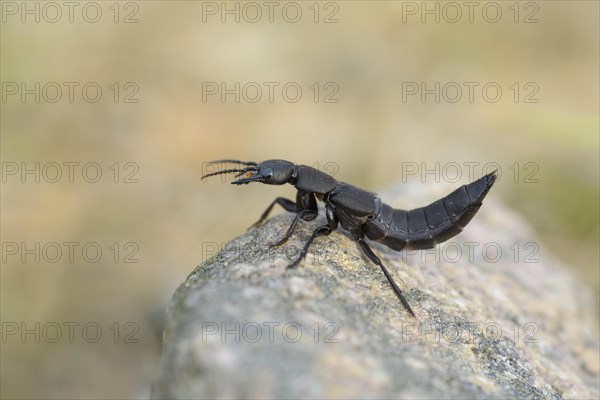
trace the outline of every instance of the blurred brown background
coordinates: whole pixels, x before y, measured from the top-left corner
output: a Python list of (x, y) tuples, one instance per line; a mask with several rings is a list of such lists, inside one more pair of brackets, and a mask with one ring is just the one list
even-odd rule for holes
[[(335, 170), (335, 177), (375, 191), (402, 180), (451, 189), (483, 174), (486, 162), (498, 163), (503, 176), (491, 195), (525, 215), (543, 239), (544, 245), (598, 290), (599, 152), (598, 3), (589, 1), (475, 2), (472, 10), (460, 3), (379, 1), (266, 3), (210, 2), (76, 2), (72, 9), (59, 3), (3, 1), (2, 8), (1, 48), (2, 218), (1, 316), (2, 322), (1, 394), (3, 398), (145, 398), (159, 358), (160, 342), (154, 332), (173, 291), (207, 254), (207, 243), (224, 243), (247, 229), (275, 196), (293, 196), (293, 187), (231, 186), (217, 179), (203, 183), (204, 162), (222, 157), (258, 161), (275, 157)], [(449, 182), (441, 170), (455, 162), (463, 169), (459, 183)], [(207, 91), (223, 84), (233, 90), (237, 81), (241, 88), (224, 96)], [(441, 174), (421, 176), (423, 167), (434, 169), (439, 162)], [(421, 84), (434, 91), (422, 98)], [(257, 87), (262, 89), (262, 98), (254, 103)], [(468, 165), (477, 162), (470, 177)]]

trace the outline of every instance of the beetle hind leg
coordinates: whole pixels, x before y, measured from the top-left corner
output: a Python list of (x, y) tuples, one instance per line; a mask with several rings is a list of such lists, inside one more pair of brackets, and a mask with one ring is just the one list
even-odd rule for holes
[(361, 248), (365, 254), (370, 260), (381, 268), (388, 281), (394, 292), (404, 307), (409, 313), (413, 318), (415, 315), (407, 300), (403, 294), (401, 290), (394, 281), (388, 271), (379, 258), (375, 255), (371, 249), (363, 239), (359, 239), (358, 242)]

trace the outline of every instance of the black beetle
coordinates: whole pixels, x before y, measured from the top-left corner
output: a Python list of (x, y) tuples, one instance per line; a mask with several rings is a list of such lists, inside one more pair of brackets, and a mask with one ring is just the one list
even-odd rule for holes
[(306, 221), (314, 220), (318, 214), (317, 199), (325, 203), (327, 223), (316, 228), (302, 250), (299, 257), (287, 267), (295, 269), (306, 255), (310, 246), (317, 237), (330, 234), (339, 224), (351, 233), (367, 257), (381, 268), (391, 286), (405, 308), (414, 317), (415, 315), (403, 294), (381, 261), (373, 252), (364, 239), (366, 237), (398, 251), (405, 249), (428, 249), (458, 234), (474, 216), (482, 204), (482, 201), (496, 180), (496, 170), (469, 184), (462, 186), (443, 198), (425, 207), (409, 210), (395, 209), (384, 203), (374, 194), (343, 182), (339, 182), (331, 176), (317, 169), (283, 160), (269, 160), (258, 163), (235, 160), (218, 160), (209, 163), (237, 163), (245, 168), (228, 169), (203, 175), (202, 179), (219, 174), (236, 173), (238, 179), (231, 183), (237, 185), (258, 182), (271, 185), (293, 184), (297, 190), (296, 202), (282, 197), (276, 198), (252, 227), (263, 224), (275, 204), (279, 204), (286, 210), (296, 214), (286, 233), (274, 246), (278, 246), (286, 242), (292, 234), (300, 218)]

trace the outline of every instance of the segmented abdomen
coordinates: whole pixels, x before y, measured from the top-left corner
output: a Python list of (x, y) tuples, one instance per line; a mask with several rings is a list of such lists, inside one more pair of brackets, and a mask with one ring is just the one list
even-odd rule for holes
[(442, 199), (436, 201), (425, 207), (409, 210), (394, 209), (388, 205), (382, 203), (378, 214), (365, 225), (365, 233), (369, 239), (377, 241), (395, 250), (410, 249), (427, 249), (447, 240), (460, 232), (474, 216), (480, 207), (484, 198), (495, 181), (496, 177), (495, 171), (469, 184), (462, 186)]

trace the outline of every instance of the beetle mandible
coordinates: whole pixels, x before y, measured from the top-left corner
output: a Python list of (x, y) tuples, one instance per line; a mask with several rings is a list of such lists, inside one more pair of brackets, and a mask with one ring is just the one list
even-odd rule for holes
[(208, 164), (232, 163), (244, 166), (243, 168), (228, 169), (206, 174), (201, 179), (220, 174), (236, 173), (236, 180), (230, 183), (238, 185), (256, 182), (272, 185), (292, 184), (297, 189), (296, 202), (280, 197), (276, 198), (263, 213), (258, 221), (249, 228), (263, 224), (276, 203), (286, 210), (295, 214), (291, 224), (282, 238), (271, 246), (283, 245), (292, 235), (299, 220), (313, 221), (318, 215), (317, 199), (325, 203), (327, 223), (316, 228), (301, 251), (299, 257), (286, 268), (295, 268), (304, 259), (310, 246), (317, 237), (328, 235), (338, 227), (338, 223), (352, 235), (368, 258), (380, 267), (396, 295), (406, 310), (414, 317), (415, 315), (403, 293), (393, 279), (387, 269), (365, 241), (365, 237), (371, 240), (381, 243), (397, 251), (405, 249), (428, 249), (457, 235), (475, 215), (496, 179), (496, 170), (469, 184), (460, 187), (445, 197), (426, 206), (411, 210), (393, 209), (374, 194), (344, 182), (338, 181), (331, 176), (317, 169), (283, 160), (274, 159), (258, 163), (235, 160), (216, 160)]

